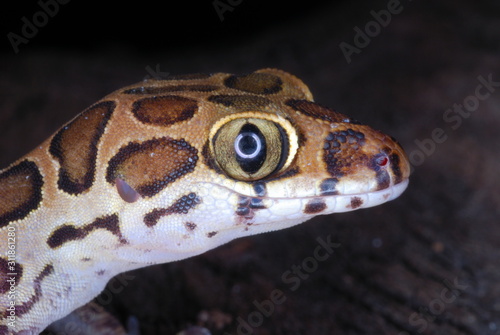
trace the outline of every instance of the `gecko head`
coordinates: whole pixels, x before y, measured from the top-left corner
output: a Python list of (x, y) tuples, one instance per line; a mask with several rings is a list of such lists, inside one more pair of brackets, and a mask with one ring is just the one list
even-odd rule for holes
[[(265, 202), (280, 199), (282, 203), (286, 203), (285, 199), (301, 200), (302, 214), (325, 214), (353, 210), (359, 208), (374, 206), (398, 197), (407, 188), (410, 169), (407, 157), (399, 143), (393, 138), (323, 106), (305, 100), (293, 101), (289, 100), (287, 104), (290, 109), (284, 114), (276, 113), (248, 112), (231, 115), (219, 121), (212, 129), (209, 142), (214, 171), (224, 178), (213, 178), (214, 184), (226, 189), (232, 190), (242, 198), (260, 199)], [(297, 212), (298, 202), (290, 207), (290, 212)]]
[[(183, 124), (174, 125), (189, 132), (187, 138), (172, 138), (168, 132), (145, 141), (136, 140), (121, 148), (110, 161), (106, 176), (110, 185), (115, 185), (122, 199), (133, 204), (126, 207), (131, 217), (139, 213), (147, 228), (148, 244), (154, 239), (158, 248), (173, 248), (177, 251), (200, 252), (238, 237), (289, 227), (318, 215), (349, 211), (378, 205), (398, 197), (407, 188), (410, 171), (408, 159), (399, 143), (393, 138), (312, 101), (312, 96), (305, 85), (297, 79), (278, 71), (265, 70), (244, 77), (224, 76), (224, 87), (201, 100), (199, 111)], [(184, 121), (187, 117), (181, 113), (179, 118)]]

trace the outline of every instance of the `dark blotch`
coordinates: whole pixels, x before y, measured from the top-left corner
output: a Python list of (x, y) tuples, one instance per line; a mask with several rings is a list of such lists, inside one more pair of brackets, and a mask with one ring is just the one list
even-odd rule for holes
[(200, 203), (201, 203), (201, 199), (194, 193), (189, 193), (188, 195), (184, 195), (173, 203), (170, 207), (166, 208), (157, 208), (148, 213), (144, 217), (144, 222), (146, 226), (151, 227), (157, 224), (160, 218), (170, 215), (175, 214), (187, 214), (189, 210), (193, 209), (195, 207)]
[(327, 178), (322, 181), (320, 185), (320, 195), (324, 196), (331, 195), (336, 195), (339, 193), (336, 189), (336, 186), (338, 182), (338, 178)]
[(392, 154), (390, 155), (389, 156), (389, 160), (391, 165), (390, 165), (393, 172), (395, 178), (394, 183), (396, 184), (401, 182), (403, 178), (402, 173), (400, 167), (400, 158), (398, 154)]
[(85, 233), (81, 230), (72, 225), (65, 225), (60, 227), (52, 233), (50, 237), (48, 238), (47, 243), (51, 249), (56, 248), (69, 241), (77, 240), (81, 240), (85, 237)]
[(120, 238), (120, 243), (126, 243), (120, 231), (118, 215), (114, 213), (113, 215), (105, 216), (97, 219), (89, 225), (82, 227), (89, 233), (96, 229), (104, 229), (109, 231), (116, 236)]
[(253, 185), (252, 185), (255, 192), (258, 197), (265, 197), (267, 194), (266, 185), (265, 183), (261, 181), (256, 181), (258, 182), (254, 182)]
[(138, 120), (144, 123), (162, 126), (166, 126), (191, 119), (198, 110), (198, 104), (196, 100), (174, 95), (170, 95), (166, 96), (155, 96), (135, 101), (132, 106), (132, 112)]
[(132, 188), (143, 197), (152, 197), (161, 191), (174, 181), (193, 171), (198, 160), (197, 149), (183, 139), (177, 140), (166, 137), (158, 139), (154, 138), (141, 143), (131, 142), (119, 150), (117, 154), (110, 159), (106, 173), (106, 179), (110, 184), (114, 184), (117, 178), (124, 180)]
[(325, 202), (321, 199), (313, 199), (308, 203), (306, 205), (304, 211), (305, 214), (316, 214), (321, 212), (325, 210), (326, 208), (326, 206)]
[(7, 226), (9, 222), (23, 219), (32, 211), (38, 208), (42, 200), (42, 196), (43, 178), (36, 164), (28, 160), (24, 160), (0, 174), (0, 228)]
[(351, 197), (351, 207), (352, 209), (356, 209), (363, 205), (363, 200), (361, 198), (357, 197), (353, 197), (352, 199)]
[(256, 210), (263, 209), (267, 208), (266, 207), (263, 203), (262, 199), (252, 197), (240, 196), (239, 197), (238, 202), (238, 206), (236, 210), (236, 214), (239, 216), (247, 217), (245, 218), (253, 217), (255, 209)]
[(338, 178), (342, 177), (349, 168), (353, 161), (352, 157), (355, 157), (354, 153), (362, 147), (365, 143), (365, 138), (363, 134), (352, 129), (347, 129), (345, 130), (328, 133), (323, 144), (323, 153), (324, 161), (327, 166), (327, 170), (332, 177)]
[(251, 198), (250, 207), (252, 209), (265, 209), (266, 207), (263, 202), (262, 199), (258, 198)]
[(107, 230), (119, 238), (120, 243), (127, 243), (120, 231), (119, 224), (119, 220), (117, 214), (110, 215), (98, 218), (91, 223), (81, 227), (76, 227), (73, 225), (64, 225), (55, 230), (48, 239), (47, 242), (50, 248), (54, 249), (59, 247), (68, 242), (82, 239), (89, 235), (93, 231), (99, 229)]
[(147, 213), (144, 217), (144, 222), (146, 226), (151, 227), (157, 224), (157, 223), (162, 216), (168, 215), (168, 213), (167, 209), (153, 209), (151, 212)]

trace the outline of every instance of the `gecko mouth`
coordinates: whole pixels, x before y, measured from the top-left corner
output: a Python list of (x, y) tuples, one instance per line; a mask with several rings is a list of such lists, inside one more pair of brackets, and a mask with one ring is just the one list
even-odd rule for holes
[(297, 213), (309, 215), (327, 214), (351, 211), (356, 209), (373, 207), (395, 199), (403, 193), (409, 184), (409, 179), (405, 179), (396, 184), (392, 184), (386, 188), (380, 190), (342, 194), (317, 195), (295, 196), (263, 196), (247, 195), (225, 186), (208, 182), (202, 183), (209, 185), (212, 189), (212, 194), (218, 190), (224, 193), (237, 197), (237, 208), (236, 212), (243, 215), (254, 210), (265, 209), (272, 209), (272, 211), (280, 212), (286, 215), (289, 213)]

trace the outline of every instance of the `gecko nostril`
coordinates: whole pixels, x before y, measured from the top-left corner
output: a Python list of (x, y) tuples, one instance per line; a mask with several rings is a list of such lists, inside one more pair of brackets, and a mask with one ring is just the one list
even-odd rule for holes
[(378, 166), (383, 167), (387, 165), (389, 161), (388, 157), (384, 155), (382, 156), (380, 156), (375, 159), (375, 162)]

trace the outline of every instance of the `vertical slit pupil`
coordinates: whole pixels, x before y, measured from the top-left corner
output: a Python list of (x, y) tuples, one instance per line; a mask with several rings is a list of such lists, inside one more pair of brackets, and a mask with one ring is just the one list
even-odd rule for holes
[(266, 154), (266, 146), (265, 139), (258, 127), (249, 123), (243, 126), (235, 140), (236, 159), (243, 170), (248, 173), (255, 173), (261, 168), (265, 160)]
[(237, 143), (239, 149), (241, 153), (247, 156), (252, 156), (258, 153), (259, 149), (260, 146), (261, 148), (260, 140), (257, 135), (253, 133), (246, 132), (244, 133), (239, 134), (238, 139), (239, 139)]

